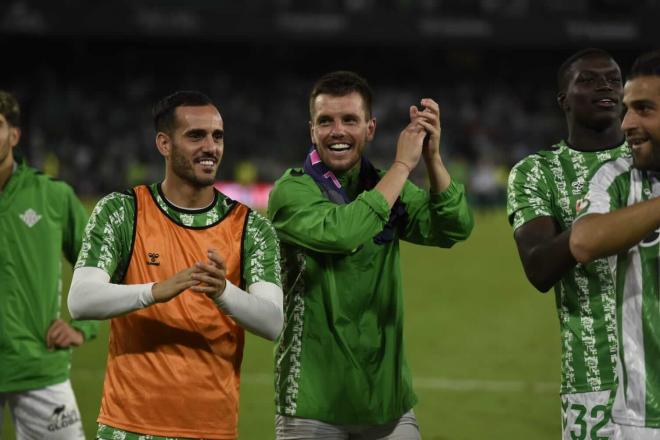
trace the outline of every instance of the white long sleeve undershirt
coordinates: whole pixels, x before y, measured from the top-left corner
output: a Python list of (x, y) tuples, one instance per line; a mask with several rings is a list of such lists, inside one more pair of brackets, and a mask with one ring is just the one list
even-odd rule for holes
[[(147, 307), (155, 303), (151, 291), (154, 283), (125, 285), (109, 283), (110, 277), (104, 270), (93, 267), (81, 267), (74, 271), (68, 298), (68, 308), (73, 319), (107, 319)], [(283, 323), (283, 293), (281, 287), (269, 282), (257, 282), (250, 285), (247, 292), (227, 281), (225, 291), (213, 298), (216, 305), (226, 314), (247, 330), (266, 339), (274, 340), (280, 333)]]

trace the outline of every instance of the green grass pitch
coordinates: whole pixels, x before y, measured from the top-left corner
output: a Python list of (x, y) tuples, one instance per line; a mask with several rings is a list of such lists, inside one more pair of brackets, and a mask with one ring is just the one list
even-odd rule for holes
[[(525, 280), (504, 211), (477, 214), (474, 232), (468, 241), (447, 250), (402, 244), (402, 269), (404, 277), (406, 349), (419, 401), (415, 409), (424, 440), (520, 439), (553, 440), (560, 437), (560, 407), (558, 394), (560, 359), (559, 333), (553, 294), (539, 294)], [(274, 438), (272, 343), (248, 335), (242, 374), (240, 421), (239, 428), (241, 440), (265, 440)], [(81, 411), (87, 438), (93, 438), (100, 400), (107, 346), (107, 322), (102, 325), (99, 338), (74, 351), (71, 377)], [(14, 439), (7, 409), (1, 438)]]

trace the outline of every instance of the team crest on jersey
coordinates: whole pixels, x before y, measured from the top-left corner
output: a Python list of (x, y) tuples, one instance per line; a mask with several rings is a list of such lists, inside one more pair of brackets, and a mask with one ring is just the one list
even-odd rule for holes
[(580, 213), (581, 211), (585, 210), (590, 206), (590, 202), (589, 200), (585, 198), (581, 198), (576, 201), (576, 213)]
[(41, 215), (37, 214), (38, 213), (31, 208), (28, 208), (23, 214), (19, 214), (19, 218), (30, 228), (32, 228), (42, 217)]

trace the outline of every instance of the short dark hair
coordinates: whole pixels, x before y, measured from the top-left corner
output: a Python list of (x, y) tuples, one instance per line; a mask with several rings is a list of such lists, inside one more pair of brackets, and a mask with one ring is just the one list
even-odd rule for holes
[(176, 129), (176, 119), (175, 112), (177, 107), (184, 106), (199, 106), (214, 105), (210, 98), (201, 92), (188, 90), (174, 92), (159, 101), (153, 106), (152, 113), (156, 132), (164, 132), (170, 134)]
[(609, 53), (604, 50), (596, 48), (586, 48), (575, 53), (568, 57), (559, 67), (557, 73), (557, 84), (559, 92), (564, 92), (568, 85), (568, 73), (573, 65), (573, 64), (582, 59), (589, 58), (608, 58), (614, 60), (614, 58)]
[(369, 120), (372, 114), (372, 110), (373, 92), (366, 79), (354, 72), (350, 71), (335, 71), (324, 75), (314, 84), (309, 97), (309, 104), (310, 118), (313, 118), (314, 104), (316, 97), (322, 94), (327, 94), (333, 96), (345, 96), (356, 91), (362, 98), (366, 115)]
[(0, 90), (0, 114), (4, 116), (7, 121), (11, 126), (18, 127), (20, 124), (20, 107), (17, 101), (12, 94), (3, 90)]
[(628, 79), (633, 79), (642, 76), (660, 76), (660, 50), (654, 50), (656, 51), (647, 52), (639, 56), (634, 62), (628, 75)]

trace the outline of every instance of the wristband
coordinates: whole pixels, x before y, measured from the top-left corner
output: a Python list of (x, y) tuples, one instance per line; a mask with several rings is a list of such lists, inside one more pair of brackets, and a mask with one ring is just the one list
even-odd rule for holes
[(400, 160), (396, 160), (392, 163), (399, 163), (403, 165), (408, 171), (409, 175), (412, 171), (412, 169), (404, 162)]

